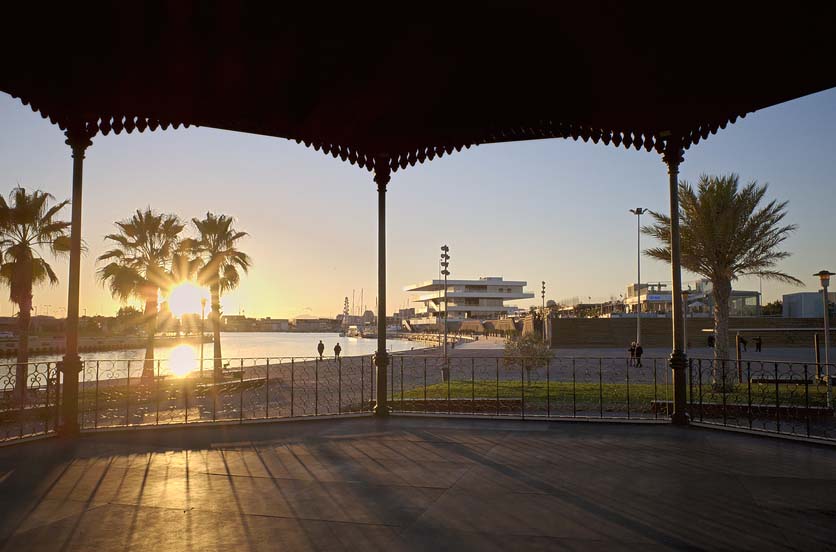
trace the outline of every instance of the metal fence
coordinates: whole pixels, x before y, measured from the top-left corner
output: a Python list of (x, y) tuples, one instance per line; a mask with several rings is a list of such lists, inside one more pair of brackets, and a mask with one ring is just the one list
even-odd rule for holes
[(392, 358), (389, 377), (389, 404), (395, 413), (459, 414), (527, 418), (663, 419), (670, 416), (673, 389), (667, 359), (644, 358), (640, 367), (623, 358), (553, 358), (549, 359), (519, 358), (512, 361), (494, 357), (438, 357), (401, 355)]
[(48, 434), (56, 430), (59, 406), (58, 371), (56, 362), (33, 362), (19, 365), (15, 363), (0, 364), (0, 442)]
[[(827, 405), (827, 366), (823, 364), (773, 361), (690, 359), (689, 370), (689, 410), (692, 421), (709, 424), (824, 439), (836, 439), (836, 422), (832, 406)], [(836, 374), (832, 364), (830, 374)]]
[(237, 421), (345, 414), (369, 411), (375, 384), (374, 372), (370, 356), (339, 358), (229, 358), (220, 360), (220, 370), (215, 370), (211, 359), (205, 361), (203, 368), (179, 374), (180, 367), (170, 361), (118, 361), (108, 360), (86, 361), (80, 376), (79, 407), (79, 423), (82, 430), (119, 427)]
[[(371, 356), (334, 358), (223, 358), (217, 371), (209, 358), (201, 367), (185, 366), (174, 360), (85, 360), (79, 379), (79, 424), (83, 430), (154, 425), (229, 422), (372, 412), (376, 394), (375, 368)], [(653, 420), (668, 419), (672, 410), (673, 387), (667, 358), (645, 358), (640, 366), (622, 358), (519, 358), (511, 360), (489, 356), (430, 356), (405, 354), (391, 356), (386, 391), (393, 413), (548, 418)], [(836, 440), (836, 419), (826, 397), (825, 366), (814, 364), (780, 362), (691, 359), (688, 370), (688, 411), (694, 422)], [(55, 432), (60, 414), (60, 376), (57, 361), (0, 365), (0, 442)]]

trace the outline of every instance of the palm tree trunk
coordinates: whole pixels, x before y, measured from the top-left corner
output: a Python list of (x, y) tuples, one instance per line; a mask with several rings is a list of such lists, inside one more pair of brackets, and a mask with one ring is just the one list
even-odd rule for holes
[(215, 285), (210, 286), (211, 312), (211, 320), (213, 332), (214, 369), (216, 378), (219, 379), (222, 377), (222, 353), (220, 335), (220, 292), (219, 287), (216, 283)]
[(731, 282), (727, 279), (713, 281), (714, 317), (714, 325), (715, 341), (713, 377), (715, 384), (719, 384), (726, 389), (734, 386), (736, 370), (733, 364), (729, 362), (729, 305), (731, 294)]
[(18, 334), (17, 361), (15, 380), (15, 396), (17, 401), (21, 403), (24, 401), (26, 392), (26, 382), (28, 375), (29, 345), (29, 331), (31, 315), (32, 301), (31, 290), (24, 293), (19, 305)]
[(146, 299), (145, 309), (146, 325), (146, 345), (145, 360), (143, 366), (142, 379), (145, 381), (153, 380), (154, 372), (154, 362), (155, 358), (154, 353), (157, 316), (157, 303), (156, 298), (150, 299)]

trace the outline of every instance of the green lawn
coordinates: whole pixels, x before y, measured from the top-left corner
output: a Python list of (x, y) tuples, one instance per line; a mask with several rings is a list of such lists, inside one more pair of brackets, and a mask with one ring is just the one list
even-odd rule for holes
[[(478, 380), (474, 382), (467, 380), (452, 380), (449, 384), (441, 383), (414, 388), (403, 393), (403, 399), (420, 400), (426, 398), (431, 400), (446, 399), (453, 399), (489, 399), (498, 397), (502, 399), (520, 399), (524, 394), (526, 402), (540, 402), (571, 403), (573, 399), (580, 404), (597, 404), (602, 400), (604, 405), (627, 404), (628, 397), (632, 405), (649, 406), (652, 400), (672, 400), (672, 385), (634, 384), (610, 384), (558, 382), (532, 382), (525, 385), (517, 381)], [(781, 404), (805, 405), (804, 386), (779, 385), (779, 396)], [(753, 405), (775, 405), (775, 385), (753, 385), (751, 394)], [(748, 404), (748, 389), (744, 384), (726, 394), (726, 404)], [(823, 385), (817, 387), (809, 386), (809, 406), (826, 406), (826, 390)], [(713, 391), (711, 387), (703, 385), (703, 403), (723, 403), (723, 393)], [(694, 388), (693, 402), (698, 402), (697, 388)], [(393, 399), (399, 400), (402, 395), (396, 390)]]

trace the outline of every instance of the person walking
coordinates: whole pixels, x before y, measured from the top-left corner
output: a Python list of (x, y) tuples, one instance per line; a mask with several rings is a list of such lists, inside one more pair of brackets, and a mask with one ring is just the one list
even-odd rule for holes
[(747, 350), (747, 345), (748, 343), (746, 339), (742, 336), (740, 336), (739, 339), (740, 344), (742, 347), (744, 352), (748, 351)]
[(321, 339), (317, 347), (317, 352), (318, 350), (320, 360), (322, 360), (325, 347)]
[(636, 343), (635, 350), (636, 367), (642, 367), (641, 358), (643, 353), (643, 349), (641, 345), (638, 343)]
[(341, 351), (341, 347), (339, 343), (339, 341), (334, 347), (335, 360), (339, 360)]
[(756, 336), (753, 340), (755, 345), (755, 351), (757, 352), (761, 352), (762, 350), (762, 339), (760, 336)]
[(631, 343), (628, 349), (629, 355), (628, 365), (631, 366), (634, 364), (636, 353), (636, 342), (631, 342)]

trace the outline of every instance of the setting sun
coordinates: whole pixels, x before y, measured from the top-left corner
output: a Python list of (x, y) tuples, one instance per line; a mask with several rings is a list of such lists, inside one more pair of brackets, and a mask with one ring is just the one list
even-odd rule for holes
[(169, 372), (178, 377), (182, 377), (196, 370), (199, 364), (195, 349), (189, 345), (179, 345), (171, 350), (168, 360), (168, 368)]
[(184, 314), (201, 313), (201, 299), (206, 298), (206, 291), (191, 282), (185, 282), (178, 285), (173, 289), (168, 298), (168, 306), (172, 314), (178, 317)]

